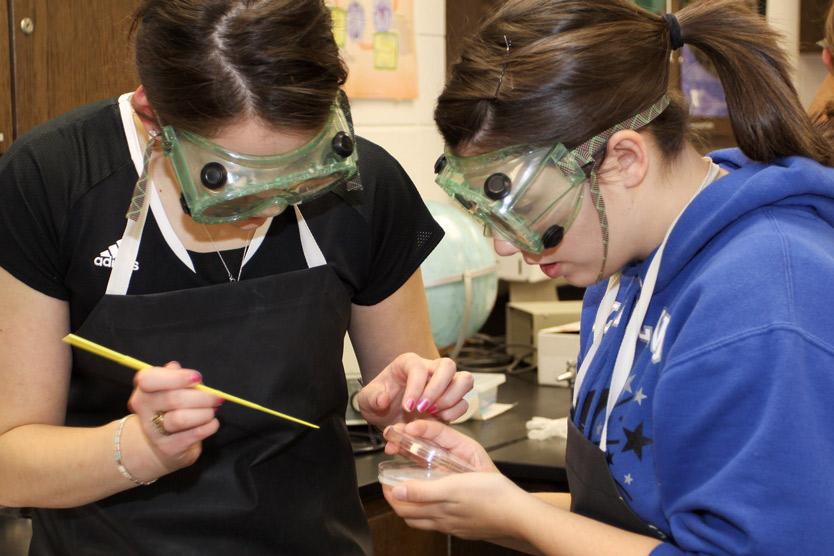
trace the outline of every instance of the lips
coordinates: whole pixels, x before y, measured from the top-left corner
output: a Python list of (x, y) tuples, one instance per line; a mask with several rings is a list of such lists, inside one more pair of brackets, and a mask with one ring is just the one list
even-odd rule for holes
[(551, 278), (556, 278), (561, 276), (561, 263), (557, 262), (542, 264), (539, 265), (541, 269), (544, 274)]

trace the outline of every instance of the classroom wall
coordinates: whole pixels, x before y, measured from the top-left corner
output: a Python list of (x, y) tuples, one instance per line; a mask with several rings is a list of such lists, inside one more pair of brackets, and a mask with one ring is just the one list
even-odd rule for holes
[(427, 199), (448, 200), (447, 196), (434, 182), (433, 164), (443, 150), (443, 141), (434, 124), (433, 115), (435, 101), (443, 89), (445, 77), (445, 0), (416, 0), (414, 4), (417, 53), (419, 97), (414, 101), (351, 100), (351, 104), (357, 133), (383, 146), (399, 161), (414, 181), (423, 197)]
[[(767, 10), (767, 18), (769, 23), (784, 34), (785, 38), (784, 46), (788, 52), (794, 72), (793, 77), (800, 98), (805, 108), (809, 106), (820, 84), (826, 76), (826, 69), (821, 61), (819, 52), (799, 53), (799, 27), (801, 4), (801, 0), (769, 0)], [(824, 30), (820, 29), (820, 39), (824, 34)]]

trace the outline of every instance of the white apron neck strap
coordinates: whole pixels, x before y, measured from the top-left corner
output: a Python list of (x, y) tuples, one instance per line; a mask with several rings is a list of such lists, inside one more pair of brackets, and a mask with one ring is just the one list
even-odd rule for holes
[[(126, 226), (119, 244), (118, 252), (112, 267), (106, 291), (110, 295), (123, 295), (127, 292), (132, 274), (149, 206), (150, 195), (145, 195), (137, 219), (126, 219)], [(134, 112), (130, 103), (132, 93), (126, 93), (119, 98), (119, 108), (123, 126), (131, 157), (137, 172), (137, 176), (141, 176), (143, 169), (143, 149), (137, 133), (134, 121)]]
[(604, 335), (607, 320), (611, 313), (619, 290), (620, 282), (620, 278), (619, 274), (614, 274), (609, 280), (606, 292), (598, 307), (595, 318), (592, 331), (592, 344), (585, 356), (576, 376), (573, 389), (573, 398), (572, 405), (575, 410), (577, 401), (580, 390), (587, 374), (587, 370), (597, 351)]
[(298, 205), (293, 206), (295, 211), (302, 247), (307, 264), (309, 268), (326, 265), (327, 263), (325, 258), (304, 218)]

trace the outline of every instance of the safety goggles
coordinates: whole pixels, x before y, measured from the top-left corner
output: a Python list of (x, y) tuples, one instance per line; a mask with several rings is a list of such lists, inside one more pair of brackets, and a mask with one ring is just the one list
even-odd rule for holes
[(166, 126), (162, 129), (164, 153), (171, 161), (177, 179), (181, 187), (183, 208), (196, 221), (209, 224), (232, 222), (256, 216), (274, 216), (290, 205), (306, 202), (328, 191), (338, 183), (353, 176), (357, 170), (357, 156), (354, 139), (345, 114), (338, 104), (334, 104), (329, 118), (323, 129), (307, 144), (289, 153), (266, 156), (249, 155), (228, 150), (196, 134)]
[(638, 129), (649, 123), (669, 105), (669, 99), (665, 95), (646, 110), (593, 137), (571, 151), (560, 143), (550, 146), (514, 145), (497, 151), (470, 157), (455, 156), (448, 148), (435, 164), (436, 183), (475, 217), (495, 233), (525, 252), (538, 253), (558, 245), (575, 219), (581, 207), (585, 189), (584, 183), (590, 179), (594, 190), (598, 154), (603, 152), (610, 136), (623, 129)]

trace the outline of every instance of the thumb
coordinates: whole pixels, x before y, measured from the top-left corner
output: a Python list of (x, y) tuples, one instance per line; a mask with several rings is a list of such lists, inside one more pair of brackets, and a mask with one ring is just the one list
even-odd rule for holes
[(392, 489), (392, 495), (398, 500), (413, 503), (429, 503), (439, 501), (435, 481), (409, 481), (405, 483), (398, 485)]
[(358, 400), (360, 409), (367, 410), (377, 413), (386, 411), (390, 407), (391, 399), (384, 385), (372, 382), (366, 386), (360, 391)]

